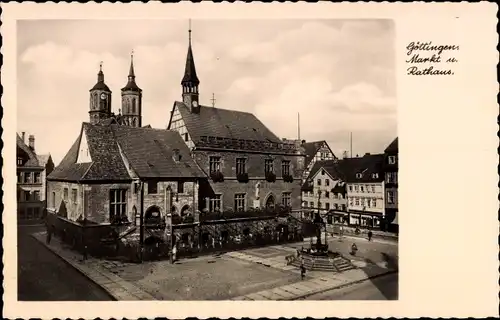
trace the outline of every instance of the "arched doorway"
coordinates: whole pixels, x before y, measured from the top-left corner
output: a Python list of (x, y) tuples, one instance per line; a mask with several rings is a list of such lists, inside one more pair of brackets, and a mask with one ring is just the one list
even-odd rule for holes
[(271, 193), (267, 198), (265, 205), (266, 209), (274, 209), (275, 205), (275, 198)]
[(182, 208), (180, 215), (183, 216), (187, 215), (189, 213), (189, 209), (190, 209), (189, 205), (184, 205)]
[(155, 206), (152, 206), (148, 208), (145, 214), (145, 224), (148, 225), (155, 225), (160, 224), (161, 220), (161, 215), (159, 207)]

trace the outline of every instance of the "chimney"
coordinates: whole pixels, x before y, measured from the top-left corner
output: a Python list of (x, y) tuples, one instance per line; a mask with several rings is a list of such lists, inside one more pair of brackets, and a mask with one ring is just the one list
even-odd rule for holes
[(306, 140), (302, 140), (301, 142), (302, 144), (306, 143)]
[(35, 139), (34, 135), (29, 135), (29, 146), (31, 150), (35, 150)]
[(22, 136), (20, 137), (22, 137), (22, 141), (25, 142), (26, 142), (25, 139), (25, 132), (22, 132)]

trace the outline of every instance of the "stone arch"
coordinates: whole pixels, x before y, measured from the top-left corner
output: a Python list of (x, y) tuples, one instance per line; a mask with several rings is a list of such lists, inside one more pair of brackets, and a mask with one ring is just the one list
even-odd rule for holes
[(144, 216), (145, 224), (156, 224), (160, 223), (161, 219), (161, 210), (158, 206), (154, 205), (151, 205), (146, 211)]
[(264, 206), (266, 209), (269, 208), (274, 208), (276, 205), (276, 197), (271, 191), (266, 197), (265, 199)]
[(190, 208), (192, 208), (187, 204), (183, 205), (183, 206), (180, 212), (180, 216), (184, 216), (188, 214), (190, 212)]

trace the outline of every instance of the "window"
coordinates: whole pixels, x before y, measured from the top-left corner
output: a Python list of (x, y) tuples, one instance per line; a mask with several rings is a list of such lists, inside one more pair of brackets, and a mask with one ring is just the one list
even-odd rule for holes
[(77, 189), (72, 189), (72, 202), (76, 204), (77, 202)]
[(371, 199), (367, 199), (367, 207), (370, 208), (371, 206)]
[(236, 161), (236, 174), (238, 175), (245, 174), (246, 172), (246, 159), (244, 158), (237, 158)]
[(314, 203), (312, 200), (310, 203), (310, 208), (314, 208)]
[(386, 175), (386, 183), (397, 183), (397, 173), (395, 172), (388, 172)]
[(325, 175), (325, 170), (323, 169), (322, 168), (321, 175)]
[(330, 194), (328, 191), (325, 191), (325, 198), (329, 198)]
[(28, 191), (24, 191), (24, 200), (26, 201), (30, 201), (30, 192)]
[(387, 203), (390, 204), (395, 204), (395, 200), (394, 193), (393, 191), (387, 191)]
[(356, 176), (356, 178), (360, 179), (361, 177), (362, 179), (362, 173), (357, 173)]
[(211, 156), (209, 159), (209, 167), (210, 173), (219, 172), (221, 167), (221, 158), (217, 156)]
[(373, 193), (375, 193), (375, 187), (373, 184), (371, 187)]
[(359, 191), (359, 187), (357, 184), (355, 187), (355, 191), (358, 192)]
[(20, 166), (23, 164), (23, 159), (20, 157), (18, 157), (17, 160), (17, 165)]
[(33, 200), (38, 201), (40, 201), (40, 191), (34, 191), (33, 196)]
[(352, 192), (353, 191), (353, 187), (351, 184), (349, 187), (349, 191)]
[(31, 173), (29, 172), (25, 172), (24, 175), (24, 183), (31, 183)]
[(122, 216), (126, 214), (126, 209), (127, 205), (126, 192), (128, 190), (122, 189), (114, 189), (110, 190), (110, 209), (109, 218), (110, 222), (112, 222), (117, 218)]
[(40, 172), (35, 172), (34, 175), (34, 179), (35, 183), (41, 183), (41, 176)]
[(325, 185), (328, 186), (330, 185), (329, 180), (330, 179), (325, 179)]
[(335, 203), (334, 205), (334, 209), (337, 210), (338, 208), (338, 204)]
[(373, 208), (377, 207), (377, 204), (376, 199), (372, 199), (372, 207), (375, 207)]
[(361, 206), (365, 206), (365, 199), (363, 198), (361, 198)]
[(286, 160), (287, 161), (282, 161), (282, 176), (289, 175), (290, 175), (290, 161)]
[(18, 172), (17, 175), (17, 181), (18, 183), (22, 183), (23, 181), (23, 176), (21, 172)]
[(328, 203), (325, 203), (325, 207), (327, 211), (328, 210), (330, 209), (330, 203), (326, 202)]
[(235, 194), (234, 203), (234, 207), (235, 211), (244, 211), (245, 209), (245, 194)]
[(377, 173), (373, 173), (372, 176), (373, 179), (378, 179), (379, 178), (379, 174)]
[(388, 159), (388, 164), (395, 164), (396, 162), (396, 156), (389, 156)]
[(64, 201), (68, 201), (68, 188), (64, 188), (63, 195), (63, 197)]
[(291, 205), (291, 193), (289, 192), (286, 192), (282, 193), (282, 205), (286, 207), (290, 207)]
[(273, 160), (271, 159), (266, 159), (265, 162), (265, 173), (273, 172)]
[(189, 141), (188, 133), (184, 133), (184, 139), (185, 141)]
[(346, 205), (344, 204), (341, 205), (341, 210), (344, 211), (346, 211)]
[(184, 193), (184, 183), (183, 181), (179, 181), (177, 184), (177, 193), (182, 193), (180, 194)]
[(51, 201), (52, 207), (54, 207), (55, 209), (56, 205), (56, 196), (55, 192), (52, 192), (52, 203)]
[(317, 179), (317, 185), (320, 186), (321, 184), (321, 179)]
[(364, 187), (362, 184), (360, 187), (360, 191), (363, 192), (364, 192)]
[(220, 211), (221, 209), (222, 201), (221, 203), (222, 195), (218, 194), (209, 200), (209, 211), (212, 212)]
[(359, 198), (356, 198), (355, 201), (355, 205), (357, 206), (361, 205), (360, 204)]
[(349, 205), (352, 206), (354, 205), (353, 198), (349, 198)]
[(148, 181), (147, 183), (148, 189), (147, 187), (148, 194), (157, 194), (158, 192), (158, 182), (156, 181)]

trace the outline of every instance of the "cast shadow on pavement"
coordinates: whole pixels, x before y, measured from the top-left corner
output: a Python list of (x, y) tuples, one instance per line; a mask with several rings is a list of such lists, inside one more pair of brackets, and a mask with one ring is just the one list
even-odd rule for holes
[[(368, 264), (364, 267), (359, 268), (364, 271), (369, 278), (369, 280), (381, 293), (387, 300), (398, 300), (399, 293), (398, 290), (398, 284), (399, 280), (398, 275), (398, 259), (388, 254), (383, 252), (381, 253), (383, 261), (385, 262), (386, 268), (378, 266), (375, 262), (370, 259), (365, 258), (364, 261)], [(393, 274), (390, 276), (381, 275), (385, 273), (390, 270)]]

